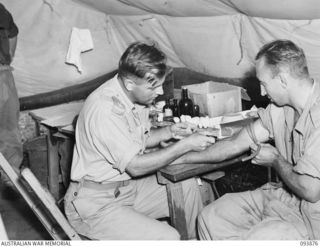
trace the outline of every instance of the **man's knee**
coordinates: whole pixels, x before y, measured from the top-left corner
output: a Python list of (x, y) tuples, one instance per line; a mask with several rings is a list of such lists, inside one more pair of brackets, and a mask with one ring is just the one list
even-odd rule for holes
[(170, 238), (168, 239), (173, 240), (180, 240), (180, 235), (176, 229), (172, 228), (172, 230), (170, 234)]
[(217, 210), (219, 210), (219, 209), (216, 204), (216, 202), (212, 202), (212, 203), (208, 205), (205, 207), (204, 208), (200, 213), (198, 217), (198, 221), (200, 217), (203, 221), (212, 220), (217, 214)]
[(293, 225), (288, 223), (281, 220), (267, 220), (269, 221), (264, 221), (259, 224), (253, 228), (246, 234), (245, 239), (252, 240), (297, 240), (302, 238), (302, 237), (298, 231)]
[(172, 227), (168, 226), (169, 227), (165, 227), (167, 228), (161, 232), (160, 239), (165, 240), (180, 240), (180, 235), (176, 229)]
[[(228, 218), (224, 215), (227, 214), (226, 210), (228, 210), (223, 202), (224, 198), (222, 201), (221, 198), (216, 201), (215, 201), (208, 205), (202, 210), (198, 216), (197, 221), (198, 225), (197, 223), (198, 232), (200, 239), (204, 240), (223, 239), (220, 235), (221, 231), (223, 232), (221, 229), (222, 225), (226, 223), (227, 219)], [(228, 195), (227, 198), (229, 197)]]
[(212, 204), (210, 204), (205, 207), (204, 208), (200, 213), (198, 217), (198, 218), (207, 219), (209, 218), (210, 213), (212, 209)]

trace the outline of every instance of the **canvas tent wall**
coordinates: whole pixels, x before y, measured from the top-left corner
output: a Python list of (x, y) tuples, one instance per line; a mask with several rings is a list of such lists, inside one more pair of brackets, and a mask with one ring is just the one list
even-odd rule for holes
[[(129, 43), (138, 40), (154, 40), (167, 55), (170, 67), (187, 67), (198, 72), (218, 77), (241, 78), (253, 67), (255, 54), (262, 45), (269, 41), (276, 39), (291, 39), (304, 49), (307, 55), (311, 74), (317, 79), (320, 79), (319, 65), (320, 61), (320, 3), (316, 0), (196, 0), (11, 0), (0, 0), (11, 12), (20, 30), (16, 55), (13, 64), (17, 88), (20, 97), (46, 92), (82, 83), (115, 70), (120, 56)], [(92, 50), (81, 54), (83, 70), (81, 74), (74, 66), (64, 63), (69, 45), (71, 31), (73, 27), (90, 30), (94, 46)]]

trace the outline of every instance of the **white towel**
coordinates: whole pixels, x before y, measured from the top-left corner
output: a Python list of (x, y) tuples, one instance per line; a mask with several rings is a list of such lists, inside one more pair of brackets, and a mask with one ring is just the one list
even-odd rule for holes
[(81, 29), (73, 27), (72, 29), (69, 46), (66, 58), (66, 63), (71, 64), (77, 67), (78, 70), (81, 74), (82, 70), (82, 66), (80, 54), (83, 52), (93, 49), (93, 42), (90, 30), (86, 29)]

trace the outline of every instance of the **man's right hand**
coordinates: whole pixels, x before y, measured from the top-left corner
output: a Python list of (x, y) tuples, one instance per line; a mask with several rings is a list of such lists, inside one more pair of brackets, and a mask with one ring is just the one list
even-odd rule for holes
[(215, 138), (211, 136), (206, 136), (198, 133), (195, 133), (180, 141), (183, 142), (192, 150), (190, 151), (202, 151), (206, 149), (209, 146), (215, 143)]

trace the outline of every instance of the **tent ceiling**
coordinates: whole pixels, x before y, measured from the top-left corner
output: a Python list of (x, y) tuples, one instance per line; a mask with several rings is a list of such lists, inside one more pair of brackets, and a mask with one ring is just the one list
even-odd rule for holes
[(100, 11), (113, 15), (137, 15), (150, 13), (173, 16), (213, 16), (239, 13), (254, 17), (260, 17), (274, 19), (282, 19), (297, 20), (316, 19), (320, 18), (320, 5), (318, 0), (235, 0), (73, 0), (75, 1), (82, 2)]
[[(176, 67), (184, 67), (216, 77), (243, 78), (254, 65), (254, 56), (262, 45), (274, 39), (289, 39), (295, 42), (305, 50), (309, 64), (310, 73), (320, 81), (320, 4), (319, 0), (133, 0), (32, 0), (32, 4), (27, 0), (0, 0), (12, 13), (19, 28), (18, 45), (13, 63), (15, 80), (20, 97), (46, 92), (85, 82), (115, 70), (121, 54), (130, 43), (139, 40), (151, 40), (156, 41), (161, 49), (167, 54), (169, 65)], [(70, 41), (71, 31), (74, 27), (89, 30), (93, 41), (94, 49), (79, 54), (83, 69), (81, 73), (73, 66), (65, 63), (67, 53)]]

